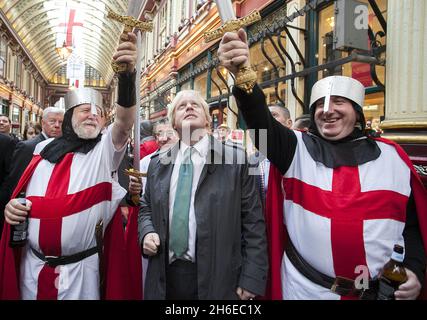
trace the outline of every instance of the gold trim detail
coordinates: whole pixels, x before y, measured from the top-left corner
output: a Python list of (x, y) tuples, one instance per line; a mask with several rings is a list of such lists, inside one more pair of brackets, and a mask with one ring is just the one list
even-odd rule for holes
[(129, 16), (123, 16), (118, 14), (114, 12), (110, 9), (108, 9), (108, 15), (106, 17), (119, 22), (127, 27), (135, 28), (139, 29), (144, 32), (152, 32), (153, 28), (153, 22), (151, 21), (141, 21), (133, 17)]
[[(129, 40), (128, 33), (131, 32), (133, 28), (137, 28), (144, 32), (152, 32), (153, 28), (153, 21), (141, 21), (131, 16), (123, 16), (118, 14), (114, 12), (108, 8), (108, 13), (107, 17), (124, 25), (124, 29), (120, 37), (120, 43), (124, 42)], [(127, 63), (118, 63), (113, 61), (111, 64), (112, 68), (115, 73), (124, 73), (127, 69)]]
[(385, 129), (427, 129), (427, 121), (400, 121), (386, 120), (380, 123), (380, 128), (384, 130)]
[(217, 29), (210, 31), (204, 33), (205, 42), (207, 43), (214, 40), (221, 38), (226, 32), (237, 32), (240, 28), (248, 26), (253, 23), (261, 20), (260, 12), (256, 10), (247, 16), (239, 19), (232, 20), (225, 22), (222, 26)]
[(129, 169), (125, 169), (124, 172), (127, 176), (132, 176), (137, 178), (146, 177), (147, 177), (147, 173), (139, 172), (138, 170), (131, 168)]
[(427, 143), (427, 135), (388, 135), (385, 133), (386, 134), (382, 134), (381, 137), (394, 141), (398, 143), (414, 143), (418, 144)]
[(248, 94), (251, 94), (254, 87), (257, 81), (257, 73), (253, 70), (251, 66), (243, 66), (245, 67), (240, 67), (236, 75), (235, 84), (236, 86), (244, 91)]
[[(147, 177), (147, 173), (143, 173), (138, 171), (138, 170), (131, 168), (129, 169), (125, 169), (124, 172), (127, 176), (132, 176), (138, 178), (136, 179), (140, 179), (142, 177)], [(139, 195), (132, 195), (131, 198), (132, 202), (136, 205), (139, 205), (140, 197)]]

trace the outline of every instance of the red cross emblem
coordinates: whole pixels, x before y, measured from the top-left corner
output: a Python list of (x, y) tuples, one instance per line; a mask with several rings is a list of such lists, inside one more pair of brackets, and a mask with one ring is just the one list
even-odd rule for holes
[[(103, 182), (73, 194), (68, 194), (71, 166), (74, 154), (69, 153), (57, 164), (55, 165), (44, 196), (30, 196), (26, 197), (32, 202), (31, 214), (32, 218), (40, 219), (39, 236), (39, 244), (43, 254), (46, 256), (61, 256), (61, 241), (62, 219), (90, 208), (99, 203), (105, 201), (110, 201), (112, 197), (112, 190), (111, 183)], [(55, 285), (55, 281), (58, 275), (52, 267), (45, 265), (39, 274), (38, 283), (37, 299), (57, 299), (58, 289)], [(35, 156), (32, 161), (37, 160), (36, 158), (41, 156)]]
[(406, 206), (408, 197), (399, 193), (388, 190), (379, 190), (362, 192), (360, 183), (358, 167), (340, 167), (333, 170), (332, 191), (327, 191), (311, 185), (294, 178), (283, 178), (283, 185), (285, 192), (285, 199), (290, 200), (301, 206), (306, 210), (331, 220), (331, 238), (333, 263), (335, 275), (354, 279), (359, 275), (355, 273), (355, 268), (360, 265), (367, 266), (363, 234), (363, 224), (365, 220), (390, 219), (402, 222), (406, 222)]
[(75, 9), (71, 9), (69, 13), (68, 23), (61, 23), (60, 22), (59, 27), (65, 26), (67, 27), (66, 36), (66, 46), (72, 46), (72, 38), (73, 28), (78, 26), (82, 27), (83, 25), (83, 23), (74, 21), (76, 12), (75, 13)]

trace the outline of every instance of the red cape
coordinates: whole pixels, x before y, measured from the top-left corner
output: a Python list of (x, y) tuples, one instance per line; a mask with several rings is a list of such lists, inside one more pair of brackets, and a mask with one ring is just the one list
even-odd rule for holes
[[(142, 283), (138, 283), (132, 282), (129, 273), (129, 257), (137, 255), (138, 252), (133, 251), (131, 252), (126, 248), (124, 230), (122, 223), (121, 213), (118, 209), (113, 218), (107, 227), (104, 234), (105, 284), (105, 292), (101, 293), (101, 296), (106, 299), (139, 299), (134, 294), (135, 290), (133, 288), (136, 286), (142, 287)], [(20, 266), (21, 248), (11, 249), (8, 244), (10, 235), (10, 225), (5, 222), (0, 245), (0, 300), (16, 300), (21, 299), (19, 284), (20, 282)], [(32, 160), (24, 172), (13, 193), (11, 198), (15, 198), (20, 191), (25, 189), (38, 163), (43, 159), (39, 156), (34, 156)], [(139, 251), (139, 257), (141, 256)]]
[(129, 270), (129, 274), (130, 280), (133, 285), (131, 287), (131, 293), (132, 299), (139, 300), (143, 300), (143, 281), (142, 277), (143, 273), (142, 266), (142, 259), (141, 248), (139, 244), (138, 237), (138, 219), (139, 207), (129, 207), (129, 213), (128, 220), (125, 233), (125, 242), (127, 254), (127, 258)]
[(278, 169), (274, 165), (270, 163), (267, 194), (266, 195), (265, 218), (268, 246), (269, 270), (265, 294), (263, 298), (269, 300), (282, 300), (281, 266), (283, 253), (285, 248), (287, 237), (287, 233), (284, 226), (283, 205), (284, 198), (281, 185), (282, 176)]
[[(266, 199), (266, 208), (265, 217), (269, 250), (270, 273), (268, 279), (265, 297), (267, 299), (277, 300), (282, 299), (281, 265), (283, 254), (286, 244), (287, 238), (287, 234), (283, 219), (283, 202), (284, 198), (281, 185), (282, 181), (282, 175), (276, 167), (271, 164), (269, 174), (268, 189)], [(415, 170), (411, 161), (403, 149), (399, 145), (392, 141), (382, 138), (375, 138), (375, 140), (382, 142), (395, 147), (398, 154), (411, 170), (411, 187), (416, 205), (419, 226), (422, 237), (425, 250), (427, 253), (427, 192), (423, 185), (419, 176)], [(427, 273), (426, 273), (422, 290), (419, 299), (427, 299)]]

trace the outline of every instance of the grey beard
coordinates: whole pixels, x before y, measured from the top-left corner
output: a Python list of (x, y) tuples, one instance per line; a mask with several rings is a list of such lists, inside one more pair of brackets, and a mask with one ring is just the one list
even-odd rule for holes
[(99, 127), (95, 128), (97, 129), (91, 133), (87, 133), (82, 124), (79, 125), (73, 122), (72, 125), (74, 131), (79, 138), (87, 140), (96, 138), (99, 134), (101, 130), (101, 128)]

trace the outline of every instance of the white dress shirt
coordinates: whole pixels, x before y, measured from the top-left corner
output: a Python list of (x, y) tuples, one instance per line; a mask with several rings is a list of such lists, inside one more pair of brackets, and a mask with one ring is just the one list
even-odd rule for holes
[[(193, 146), (194, 149), (192, 153), (191, 158), (193, 165), (193, 175), (191, 196), (189, 214), (189, 227), (188, 248), (187, 252), (183, 255), (184, 259), (190, 260), (195, 263), (196, 225), (194, 205), (196, 189), (204, 166), (206, 162), (206, 158), (209, 148), (209, 138), (207, 134)], [(172, 174), (170, 183), (169, 204), (169, 226), (171, 226), (172, 221), (173, 211), (180, 166), (185, 152), (190, 146), (186, 145), (183, 141), (180, 141), (180, 148), (177, 155)], [(173, 262), (176, 258), (173, 252), (169, 249), (169, 263)]]

